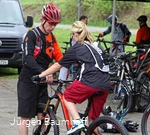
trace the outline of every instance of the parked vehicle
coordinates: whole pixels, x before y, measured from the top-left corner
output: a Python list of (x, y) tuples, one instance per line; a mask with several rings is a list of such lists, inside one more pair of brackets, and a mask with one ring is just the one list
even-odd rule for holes
[(29, 16), (27, 16), (27, 21), (25, 21), (22, 7), (20, 3), (20, 0), (0, 0), (0, 67), (8, 67), (17, 68), (19, 73), (22, 66), (22, 55), (21, 46), (23, 38), (27, 31), (28, 30), (27, 27), (32, 27), (33, 23), (33, 17)]

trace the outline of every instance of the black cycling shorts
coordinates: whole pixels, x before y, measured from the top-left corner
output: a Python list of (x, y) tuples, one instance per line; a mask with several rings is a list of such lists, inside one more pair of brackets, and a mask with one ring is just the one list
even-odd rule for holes
[(21, 81), (18, 81), (17, 87), (18, 95), (18, 117), (30, 118), (34, 118), (36, 116), (37, 112), (37, 103), (46, 103), (48, 98), (48, 96), (47, 85), (45, 84), (40, 85), (25, 83)]

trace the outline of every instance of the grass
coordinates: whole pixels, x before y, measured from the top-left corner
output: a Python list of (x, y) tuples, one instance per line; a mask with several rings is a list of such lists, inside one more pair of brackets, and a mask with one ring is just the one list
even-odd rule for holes
[[(53, 32), (56, 37), (60, 47), (66, 46), (65, 45), (63, 42), (65, 41), (69, 41), (70, 37), (70, 29), (65, 29), (57, 28), (57, 26)], [(18, 78), (18, 74), (17, 69), (13, 68), (0, 68), (0, 77), (14, 78)], [(135, 49), (136, 48), (130, 47), (126, 47), (126, 51), (134, 51)], [(111, 34), (108, 35), (104, 37), (105, 40), (110, 41), (111, 37)], [(135, 41), (135, 35), (132, 35), (130, 41), (132, 44), (132, 41)], [(93, 36), (98, 35), (98, 32), (92, 32), (92, 34)], [(63, 49), (62, 51), (64, 51)], [(95, 39), (96, 41), (96, 38)], [(108, 45), (109, 47), (109, 44)]]
[[(64, 46), (66, 45), (62, 42), (67, 41), (69, 41), (70, 37), (70, 29), (61, 29), (56, 27), (54, 31), (53, 32), (56, 37), (60, 47)], [(126, 49), (126, 51), (133, 51), (136, 49), (130, 46), (127, 46)], [(110, 41), (111, 37), (111, 34), (108, 35), (103, 38), (108, 41)], [(133, 43), (131, 42), (135, 41), (135, 35), (132, 35), (130, 39), (130, 43)], [(92, 32), (92, 34), (93, 36), (98, 35), (98, 32)], [(106, 45), (111, 46), (109, 44)], [(96, 40), (96, 38), (93, 39)]]
[(0, 77), (13, 78), (18, 78), (18, 72), (16, 68), (0, 68)]
[(51, 1), (49, 0), (20, 0), (22, 5), (31, 5), (42, 4), (49, 3)]

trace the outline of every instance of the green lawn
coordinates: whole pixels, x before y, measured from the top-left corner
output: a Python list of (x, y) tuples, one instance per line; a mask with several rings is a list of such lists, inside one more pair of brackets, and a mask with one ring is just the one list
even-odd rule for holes
[[(54, 31), (53, 32), (57, 39), (59, 44), (61, 47), (64, 46), (66, 45), (62, 42), (67, 41), (69, 41), (70, 37), (70, 29), (61, 29), (56, 27)], [(127, 46), (126, 49), (126, 51), (133, 51), (136, 49), (130, 46)], [(108, 35), (103, 38), (108, 41), (110, 41), (111, 37), (111, 34)], [(135, 35), (132, 35), (130, 39), (130, 43), (133, 43), (131, 42), (135, 41)], [(95, 41), (96, 39), (95, 35), (98, 35), (98, 32), (92, 32), (92, 34), (94, 38)], [(107, 44), (107, 46), (110, 46), (110, 44)]]
[(24, 5), (28, 5), (41, 4), (49, 3), (51, 1), (49, 0), (20, 0), (21, 4)]
[[(53, 32), (57, 39), (60, 46), (61, 47), (66, 45), (62, 42), (67, 41), (69, 41), (70, 37), (70, 29), (61, 29), (56, 27), (54, 31)], [(0, 77), (5, 77), (3, 76), (11, 78), (16, 78), (18, 77), (17, 70), (18, 69), (12, 68), (0, 68)], [(135, 49), (136, 48), (130, 47), (126, 47), (126, 51), (134, 51)], [(111, 37), (110, 38), (111, 34), (108, 35), (103, 38), (108, 41), (110, 41)], [(130, 40), (131, 44), (133, 40), (134, 42), (135, 40), (135, 35), (132, 35), (131, 39)], [(98, 35), (98, 32), (92, 32), (93, 36)], [(96, 41), (96, 38), (95, 39)], [(109, 47), (109, 44), (108, 45)]]

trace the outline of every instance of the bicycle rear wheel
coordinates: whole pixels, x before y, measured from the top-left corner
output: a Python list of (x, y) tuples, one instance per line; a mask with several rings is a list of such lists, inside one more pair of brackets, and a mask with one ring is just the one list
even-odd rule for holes
[[(61, 134), (59, 132), (59, 124), (54, 112), (53, 111), (50, 107), (46, 115), (49, 116), (44, 118), (44, 122), (43, 124), (41, 120), (38, 120), (38, 124), (35, 128), (34, 126), (33, 132), (33, 135), (57, 135)], [(37, 107), (37, 111), (41, 113), (43, 113), (44, 107), (45, 109), (45, 104), (39, 103)], [(44, 128), (40, 128), (42, 127), (44, 126)]]
[(137, 86), (137, 92), (138, 94), (136, 96), (136, 104), (139, 110), (141, 110), (143, 112), (146, 108), (148, 105), (150, 101), (150, 75), (144, 71), (142, 71), (139, 75), (137, 79), (137, 83), (136, 88)]
[[(109, 105), (113, 110), (111, 111), (119, 112), (120, 117), (124, 117), (129, 111), (132, 105), (132, 94), (133, 93), (129, 92), (128, 91), (126, 84), (122, 82), (121, 84), (121, 88), (125, 89), (124, 90), (124, 91), (123, 95), (124, 93), (123, 97), (120, 92), (119, 86), (119, 82), (115, 84), (114, 91), (113, 93), (110, 93), (108, 98), (110, 98), (110, 100), (107, 100), (111, 102), (106, 102), (106, 105)], [(102, 112), (105, 116), (105, 113), (103, 111)]]
[(142, 135), (150, 135), (150, 103), (149, 105), (144, 112), (142, 118), (141, 125), (141, 129)]
[(89, 135), (96, 135), (96, 132), (101, 135), (110, 135), (114, 134), (119, 135), (128, 135), (128, 131), (127, 130), (121, 122), (120, 122), (116, 119), (112, 117), (108, 116), (102, 116), (98, 118), (92, 122), (88, 128), (88, 131)]

